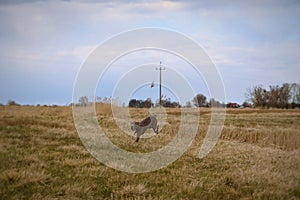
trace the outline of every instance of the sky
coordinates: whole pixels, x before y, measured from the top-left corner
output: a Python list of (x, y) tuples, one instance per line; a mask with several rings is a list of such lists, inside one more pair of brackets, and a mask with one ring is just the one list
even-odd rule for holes
[[(294, 0), (277, 0), (227, 1), (223, 0), (209, 1), (182, 1), (178, 0), (170, 1), (137, 1), (133, 0), (117, 1), (82, 1), (78, 0), (60, 1), (43, 1), (33, 0), (27, 1), (1, 0), (0, 5), (0, 103), (6, 104), (9, 99), (21, 104), (50, 104), (67, 105), (72, 102), (72, 95), (74, 83), (81, 67), (92, 51), (112, 37), (124, 32), (139, 28), (152, 27), (176, 31), (187, 36), (201, 46), (214, 64), (223, 80), (227, 102), (235, 102), (242, 103), (245, 99), (245, 93), (247, 88), (259, 85), (266, 87), (270, 85), (280, 85), (285, 82), (294, 83), (300, 83), (300, 1)], [(96, 92), (98, 96), (112, 96), (113, 90), (120, 79), (139, 66), (152, 64), (146, 73), (140, 72), (140, 76), (145, 77), (145, 86), (153, 81), (157, 84), (152, 91), (146, 86), (137, 87), (134, 91), (130, 91), (133, 98), (157, 98), (158, 86), (158, 72), (155, 68), (161, 60), (166, 69), (163, 73), (163, 77), (171, 76), (173, 70), (183, 73), (178, 66), (186, 65), (180, 58), (165, 52), (145, 51), (130, 54), (112, 64), (106, 75), (100, 82)], [(196, 77), (192, 71), (185, 70), (184, 78), (188, 80), (195, 93), (209, 94), (203, 77)], [(119, 67), (131, 63), (131, 67), (124, 67), (118, 72), (112, 70)], [(165, 95), (177, 99), (166, 88)], [(171, 85), (170, 91), (181, 86)], [(193, 98), (187, 95), (183, 102)], [(185, 69), (191, 67), (187, 65)]]

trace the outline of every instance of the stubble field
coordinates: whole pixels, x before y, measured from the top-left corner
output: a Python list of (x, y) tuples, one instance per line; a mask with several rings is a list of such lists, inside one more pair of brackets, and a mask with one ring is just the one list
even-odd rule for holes
[[(200, 109), (199, 129), (192, 145), (179, 159), (167, 167), (150, 173), (133, 174), (117, 171), (107, 167), (96, 160), (84, 147), (76, 131), (73, 120), (71, 107), (0, 106), (0, 199), (300, 199), (300, 110), (228, 109), (223, 130), (219, 141), (210, 154), (203, 159), (197, 157), (209, 124), (211, 114), (209, 109)], [(167, 109), (167, 121), (164, 126), (160, 128), (160, 134), (147, 139), (141, 139), (139, 143), (134, 143), (135, 137), (121, 133), (113, 118), (109, 105), (102, 104), (97, 106), (97, 117), (101, 126), (107, 131), (107, 135), (114, 144), (125, 150), (135, 152), (151, 152), (161, 147), (169, 142), (177, 132), (180, 121), (180, 109)], [(130, 109), (131, 118), (139, 120), (147, 116), (148, 109)]]

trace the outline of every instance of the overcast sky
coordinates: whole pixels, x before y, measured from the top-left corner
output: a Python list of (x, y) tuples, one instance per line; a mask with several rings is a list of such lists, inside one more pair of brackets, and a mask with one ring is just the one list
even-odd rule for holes
[[(227, 100), (242, 103), (245, 99), (244, 95), (247, 88), (256, 85), (261, 84), (266, 87), (277, 84), (300, 82), (300, 1), (287, 0), (221, 1), (99, 1), (82, 1), (78, 0), (62, 1), (8, 1), (0, 1), (0, 103), (4, 104), (10, 99), (22, 104), (70, 104), (72, 99), (73, 84), (81, 65), (93, 49), (108, 39), (121, 32), (144, 27), (155, 27), (174, 30), (186, 35), (194, 40), (203, 48), (214, 63), (219, 71), (224, 83)], [(192, 83), (196, 93), (208, 93), (202, 85), (204, 80), (199, 80), (199, 88), (193, 79)], [(158, 63), (161, 58), (166, 66), (171, 65), (172, 61), (162, 54), (150, 63)], [(107, 90), (101, 90), (99, 95), (106, 96), (111, 95), (112, 83), (107, 83)], [(135, 58), (142, 59), (141, 53)], [(153, 70), (154, 75), (158, 75), (158, 71)], [(151, 61), (145, 60), (146, 64)], [(168, 69), (163, 73), (167, 74)]]

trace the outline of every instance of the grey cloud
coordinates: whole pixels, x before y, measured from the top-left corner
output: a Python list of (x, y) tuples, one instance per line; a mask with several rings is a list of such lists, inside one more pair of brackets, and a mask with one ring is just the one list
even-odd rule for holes
[(28, 4), (36, 2), (42, 2), (46, 0), (1, 0), (0, 3), (0, 5), (7, 5), (22, 4)]

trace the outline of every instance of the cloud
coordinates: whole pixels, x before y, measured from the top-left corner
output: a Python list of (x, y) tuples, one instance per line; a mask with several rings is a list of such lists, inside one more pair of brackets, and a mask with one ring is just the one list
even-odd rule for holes
[(84, 46), (79, 46), (74, 48), (74, 49), (67, 51), (69, 50), (60, 50), (57, 52), (57, 56), (62, 57), (66, 57), (70, 56), (74, 57), (78, 59), (82, 62), (86, 59), (89, 55), (97, 46), (98, 45), (82, 45)]
[[(213, 1), (138, 1), (132, 0), (120, 1), (96, 1), (92, 0), (86, 1), (77, 0), (63, 1), (0, 1), (0, 64), (1, 74), (18, 77), (15, 85), (21, 84), (29, 78), (36, 85), (41, 79), (48, 80), (47, 85), (53, 85), (53, 80), (49, 79), (49, 74), (60, 78), (60, 85), (64, 84), (63, 80), (66, 79), (66, 85), (71, 85), (75, 72), (92, 49), (114, 35), (127, 30), (143, 27), (159, 27), (177, 30), (191, 37), (203, 47), (220, 71), (227, 86), (233, 91), (239, 91), (251, 84), (260, 83), (266, 84), (271, 83), (297, 81), (299, 72), (300, 28), (299, 13), (300, 5), (299, 1), (270, 0), (260, 1), (225, 1), (221, 0)], [(231, 92), (232, 98), (244, 98), (237, 92)], [(166, 65), (173, 64), (171, 59), (166, 57), (164, 61)], [(0, 79), (1, 85), (7, 85), (8, 79)], [(9, 93), (1, 93), (7, 97), (13, 93), (14, 86)]]

